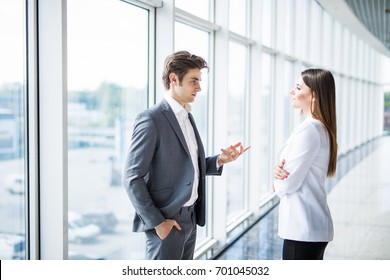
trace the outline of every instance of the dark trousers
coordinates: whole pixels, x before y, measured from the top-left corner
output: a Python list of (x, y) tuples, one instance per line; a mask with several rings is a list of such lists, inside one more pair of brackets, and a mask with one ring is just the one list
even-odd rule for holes
[(158, 237), (154, 229), (146, 231), (146, 257), (150, 260), (193, 260), (196, 238), (196, 220), (195, 209), (194, 205), (189, 207), (182, 207), (178, 213), (174, 215), (171, 219), (176, 220), (182, 229), (179, 232), (174, 226), (168, 236), (163, 241)]
[(324, 252), (328, 242), (308, 242), (289, 240), (284, 240), (283, 247), (283, 260), (323, 260)]

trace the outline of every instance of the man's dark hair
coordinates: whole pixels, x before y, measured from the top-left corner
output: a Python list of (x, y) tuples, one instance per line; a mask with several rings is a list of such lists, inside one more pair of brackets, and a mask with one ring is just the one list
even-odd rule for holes
[(189, 70), (194, 69), (198, 69), (200, 70), (204, 68), (208, 69), (207, 62), (203, 58), (190, 53), (186, 51), (179, 51), (172, 54), (167, 57), (164, 64), (164, 68), (162, 78), (165, 90), (170, 90), (170, 81), (169, 74), (174, 73), (179, 77), (179, 84), (181, 84), (184, 76), (186, 75)]

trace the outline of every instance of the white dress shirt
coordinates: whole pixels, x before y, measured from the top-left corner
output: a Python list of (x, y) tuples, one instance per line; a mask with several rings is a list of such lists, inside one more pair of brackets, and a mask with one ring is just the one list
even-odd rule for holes
[(299, 241), (326, 242), (331, 241), (334, 235), (333, 224), (330, 211), (327, 202), (327, 197), (324, 185), (326, 177), (330, 155), (330, 146), (328, 134), (321, 122), (308, 116), (294, 131), (284, 146), (280, 156), (280, 160), (285, 159), (284, 169), (289, 172), (288, 178), (281, 180), (274, 180), (274, 187), (276, 195), (280, 196), (279, 215), (279, 228), (278, 233), (281, 238)]
[(187, 144), (187, 146), (190, 152), (191, 158), (194, 168), (194, 178), (192, 192), (190, 199), (182, 206), (190, 206), (194, 204), (198, 197), (199, 174), (198, 155), (198, 147), (194, 131), (188, 116), (188, 113), (191, 109), (191, 105), (187, 104), (186, 108), (180, 105), (177, 101), (167, 94), (163, 96), (168, 103), (175, 114), (176, 117), (182, 131)]

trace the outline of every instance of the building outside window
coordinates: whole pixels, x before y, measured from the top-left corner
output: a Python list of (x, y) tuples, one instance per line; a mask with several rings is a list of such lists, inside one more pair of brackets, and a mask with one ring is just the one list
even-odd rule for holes
[[(148, 100), (148, 55), (149, 11), (122, 1), (95, 0), (81, 1), (68, 1), (68, 127), (69, 217), (69, 258), (140, 259), (144, 258), (145, 249), (144, 234), (131, 232), (134, 210), (123, 186), (123, 168), (131, 137), (134, 120), (137, 114), (147, 108)], [(84, 19), (88, 12), (88, 20)]]
[(27, 74), (26, 61), (26, 2), (21, 0), (2, 0), (0, 4), (0, 36), (2, 41), (0, 48), (0, 162), (0, 259), (26, 259), (26, 226), (27, 222), (26, 211), (27, 193), (26, 166), (26, 105), (27, 99), (26, 78)]

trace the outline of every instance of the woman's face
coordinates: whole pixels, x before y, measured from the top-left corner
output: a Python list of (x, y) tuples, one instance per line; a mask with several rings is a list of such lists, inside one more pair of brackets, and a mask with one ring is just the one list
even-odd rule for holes
[(291, 91), (290, 93), (292, 97), (292, 100), (291, 105), (295, 108), (297, 108), (303, 110), (305, 114), (311, 114), (311, 109), (312, 103), (314, 100), (311, 89), (306, 85), (301, 77), (300, 77), (296, 85)]

